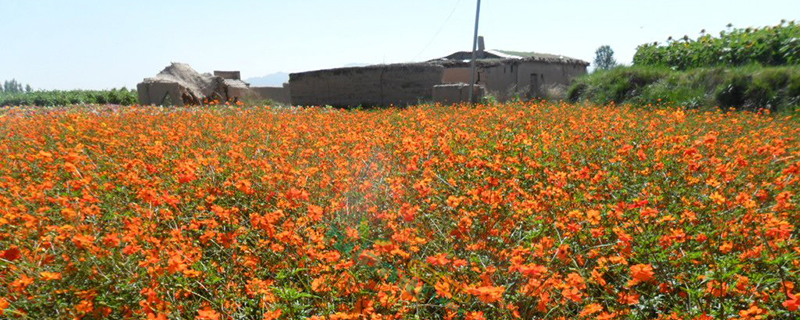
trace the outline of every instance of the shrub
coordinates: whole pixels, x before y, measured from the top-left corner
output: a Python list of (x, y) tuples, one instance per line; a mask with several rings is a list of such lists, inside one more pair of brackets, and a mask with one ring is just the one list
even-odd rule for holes
[(686, 36), (677, 40), (670, 39), (667, 43), (663, 44), (656, 42), (639, 46), (633, 60), (635, 66), (657, 66), (670, 68), (676, 70), (685, 70), (697, 68), (720, 66), (742, 66), (752, 64), (768, 66), (795, 65), (800, 64), (800, 26), (793, 21), (787, 23), (782, 21), (779, 25), (770, 27), (737, 29), (721, 32), (719, 37), (713, 37), (707, 33), (695, 40)]
[(62, 91), (58, 90), (48, 91), (40, 91), (9, 93), (0, 93), (0, 106), (24, 106), (28, 105), (43, 106), (61, 106), (75, 104), (106, 104), (133, 105), (138, 103), (137, 91), (124, 88), (119, 89), (105, 90), (78, 90)]
[(598, 104), (617, 104), (654, 105), (659, 104), (681, 106), (690, 108), (705, 107), (718, 107), (754, 110), (761, 109), (793, 111), (800, 100), (800, 66), (782, 67), (763, 67), (756, 65), (734, 68), (701, 68), (685, 71), (676, 71), (663, 67), (646, 67), (638, 66), (617, 68), (606, 72), (598, 72), (577, 79), (568, 90), (568, 98), (573, 102), (585, 100)]

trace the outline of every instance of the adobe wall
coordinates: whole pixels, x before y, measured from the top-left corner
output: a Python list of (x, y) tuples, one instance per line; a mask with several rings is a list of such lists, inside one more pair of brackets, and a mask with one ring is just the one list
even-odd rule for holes
[(332, 69), (290, 74), (291, 100), (294, 105), (309, 106), (331, 105), (337, 107), (370, 106), (405, 106), (432, 99), (433, 86), (441, 84), (444, 71), (443, 66), (427, 64), (396, 64), (361, 67)]
[(482, 84), (485, 86), (487, 91), (501, 101), (509, 99), (513, 92), (518, 90), (517, 87), (517, 74), (519, 67), (514, 63), (507, 63), (493, 66), (485, 67), (481, 75)]
[[(469, 102), (469, 84), (465, 83), (450, 83), (448, 84), (437, 85), (433, 87), (433, 102), (442, 104), (443, 105), (451, 105), (453, 104)], [(480, 101), (484, 95), (484, 87), (479, 85), (474, 87), (473, 96), (474, 101)]]
[[(519, 65), (517, 84), (518, 87), (529, 87), (532, 94), (540, 94), (540, 87), (545, 84), (554, 84), (569, 85), (574, 78), (587, 73), (585, 66), (574, 64), (562, 64), (539, 62), (524, 62)], [(538, 75), (538, 83), (539, 87), (532, 87), (532, 74)]]
[(267, 99), (283, 104), (288, 105), (292, 105), (290, 86), (284, 84), (284, 87), (250, 87), (250, 91), (257, 95), (260, 99)]
[(471, 67), (451, 67), (445, 69), (444, 72), (442, 82), (445, 83), (469, 83), (471, 80)]
[(167, 82), (158, 82), (144, 83), (145, 82), (137, 84), (137, 89), (140, 105), (166, 105), (185, 106), (181, 95), (181, 89), (179, 83)]
[[(570, 64), (539, 61), (520, 61), (520, 62), (498, 65), (485, 68), (482, 74), (487, 90), (496, 95), (499, 101), (504, 101), (510, 99), (516, 94), (521, 94), (528, 97), (535, 97), (542, 94), (541, 86), (557, 84), (568, 86), (574, 78), (587, 73), (586, 66), (578, 64)], [(535, 75), (536, 79), (531, 78)]]
[(240, 71), (214, 71), (214, 75), (220, 77), (224, 79), (237, 80), (241, 80), (241, 78)]

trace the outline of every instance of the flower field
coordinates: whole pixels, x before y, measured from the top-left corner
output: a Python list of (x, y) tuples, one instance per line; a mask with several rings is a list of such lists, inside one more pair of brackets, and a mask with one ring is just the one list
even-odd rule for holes
[(531, 319), (795, 319), (800, 317), (800, 250), (797, 227), (800, 222), (800, 121), (782, 115), (638, 109), (542, 103), (518, 103), (474, 107), (418, 107), (362, 111), (220, 107), (179, 109), (131, 107), (6, 108), (0, 117), (0, 318), (40, 319)]

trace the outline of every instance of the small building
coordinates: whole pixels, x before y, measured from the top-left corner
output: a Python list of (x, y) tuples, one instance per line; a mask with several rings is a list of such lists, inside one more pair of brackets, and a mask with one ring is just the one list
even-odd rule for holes
[[(479, 49), (476, 53), (476, 84), (484, 86), (488, 94), (492, 95), (500, 101), (504, 101), (517, 97), (525, 99), (549, 97), (559, 91), (564, 92), (574, 78), (587, 74), (588, 62), (581, 60), (559, 55), (541, 53), (483, 49), (483, 41), (481, 37)], [(445, 57), (428, 62), (441, 65), (445, 68), (442, 83), (469, 83), (471, 79), (471, 51), (459, 51)]]
[[(460, 51), (441, 58), (419, 63), (395, 64), (320, 70), (290, 74), (291, 98), (293, 105), (327, 105), (343, 107), (364, 106), (404, 106), (433, 100), (433, 87), (450, 84), (468, 84), (472, 81), (471, 68), (472, 51)], [(481, 36), (479, 49), (476, 53), (476, 67), (475, 84), (484, 88), (479, 91), (493, 96), (501, 102), (517, 97), (527, 99), (542, 97), (548, 98), (565, 93), (573, 78), (586, 74), (588, 62), (558, 55), (538, 53), (497, 50), (485, 50)], [(441, 86), (442, 103), (458, 103), (452, 98), (465, 96), (462, 86)]]

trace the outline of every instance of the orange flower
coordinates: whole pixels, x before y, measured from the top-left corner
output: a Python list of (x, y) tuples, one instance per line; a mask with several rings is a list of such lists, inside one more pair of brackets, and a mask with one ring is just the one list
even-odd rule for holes
[(426, 262), (434, 266), (442, 266), (446, 265), (450, 263), (450, 261), (447, 257), (447, 253), (441, 253), (436, 255), (427, 257)]
[(6, 299), (2, 298), (0, 298), (0, 317), (2, 314), (3, 316), (5, 311), (10, 305), (10, 304)]
[(236, 188), (244, 193), (249, 195), (254, 193), (254, 191), (252, 188), (252, 184), (249, 180), (245, 179), (244, 179), (237, 181), (235, 185)]
[(739, 314), (742, 320), (753, 320), (764, 319), (765, 317), (764, 313), (766, 313), (764, 309), (762, 309), (755, 305), (751, 305), (747, 310), (743, 310), (739, 312)]
[(593, 303), (586, 305), (579, 315), (582, 317), (585, 317), (602, 311), (604, 309), (603, 308), (600, 304), (596, 303)]
[(19, 279), (15, 280), (9, 284), (12, 289), (13, 287), (13, 291), (20, 291), (24, 290), (30, 285), (34, 282), (34, 279), (24, 274), (22, 274)]
[(574, 302), (579, 302), (582, 300), (583, 294), (580, 290), (574, 287), (569, 287), (562, 290), (562, 295), (566, 298)]
[[(662, 296), (663, 320), (697, 316), (685, 288), (702, 288), (705, 298), (723, 301), (725, 309), (743, 303), (732, 315), (748, 319), (788, 317), (800, 310), (800, 299), (793, 294), (800, 263), (783, 263), (784, 277), (767, 267), (774, 258), (794, 255), (799, 246), (797, 210), (800, 187), (800, 124), (794, 116), (673, 109), (518, 101), (474, 106), (415, 106), (364, 111), (321, 108), (203, 107), (174, 108), (91, 106), (56, 108), (3, 107), (0, 111), (0, 243), (1, 313), (35, 319), (52, 317), (52, 294), (75, 298), (68, 313), (75, 317), (163, 319), (182, 316), (223, 320), (226, 311), (256, 310), (265, 319), (316, 315), (311, 319), (483, 319), (488, 318), (617, 319), (631, 317), (633, 305)], [(722, 278), (701, 276), (720, 273), (721, 257), (736, 258), (737, 274)], [(101, 303), (102, 295), (125, 288), (139, 288), (137, 295), (120, 294), (112, 304)], [(288, 303), (308, 307), (292, 316), (275, 306)], [(203, 304), (208, 295), (220, 297), (219, 304)]]
[(72, 239), (73, 243), (80, 249), (84, 249), (88, 248), (92, 246), (95, 239), (93, 236), (81, 234), (77, 234), (79, 235), (75, 235)]
[(783, 306), (787, 308), (787, 310), (792, 311), (797, 311), (800, 306), (800, 296), (789, 293), (788, 295), (788, 299), (782, 303)]
[(93, 311), (94, 309), (94, 305), (92, 301), (86, 300), (81, 300), (75, 308), (78, 312), (83, 314), (87, 314)]
[(649, 264), (638, 264), (630, 267), (630, 272), (632, 279), (628, 284), (629, 286), (633, 286), (640, 283), (649, 281), (653, 279), (654, 273), (652, 266)]
[(468, 313), (465, 319), (466, 320), (486, 320), (482, 311), (475, 311), (477, 312), (472, 312)]
[(20, 251), (18, 247), (13, 245), (9, 247), (9, 249), (3, 251), (0, 255), (3, 259), (10, 261), (14, 261), (20, 258), (21, 256)]
[(539, 277), (539, 276), (547, 274), (548, 271), (546, 267), (544, 266), (533, 264), (529, 264), (527, 265), (523, 265), (518, 268), (520, 272), (524, 274), (529, 277)]
[(452, 297), (452, 293), (450, 291), (451, 288), (448, 282), (442, 280), (438, 280), (440, 281), (437, 281), (434, 287), (436, 291), (437, 294), (441, 297), (446, 298), (450, 298)]
[(619, 294), (619, 298), (617, 301), (622, 304), (631, 305), (633, 305), (639, 303), (640, 295), (640, 294), (633, 292), (622, 292), (620, 293)]
[(202, 310), (198, 310), (198, 315), (196, 319), (201, 320), (219, 320), (221, 316), (221, 315), (209, 307), (208, 306)]
[(272, 311), (266, 312), (263, 315), (263, 320), (275, 320), (279, 319), (282, 314), (283, 313), (281, 309), (277, 309)]
[(468, 289), (467, 292), (468, 293), (475, 296), (481, 301), (485, 303), (492, 303), (501, 300), (502, 296), (505, 291), (505, 287), (487, 286), (483, 286), (479, 287), (473, 287)]
[(323, 216), (323, 208), (315, 205), (308, 205), (308, 217), (313, 221), (321, 221)]
[(51, 281), (63, 279), (61, 273), (54, 272), (50, 272), (44, 271), (46, 272), (41, 272), (40, 275), (41, 279), (45, 281)]

